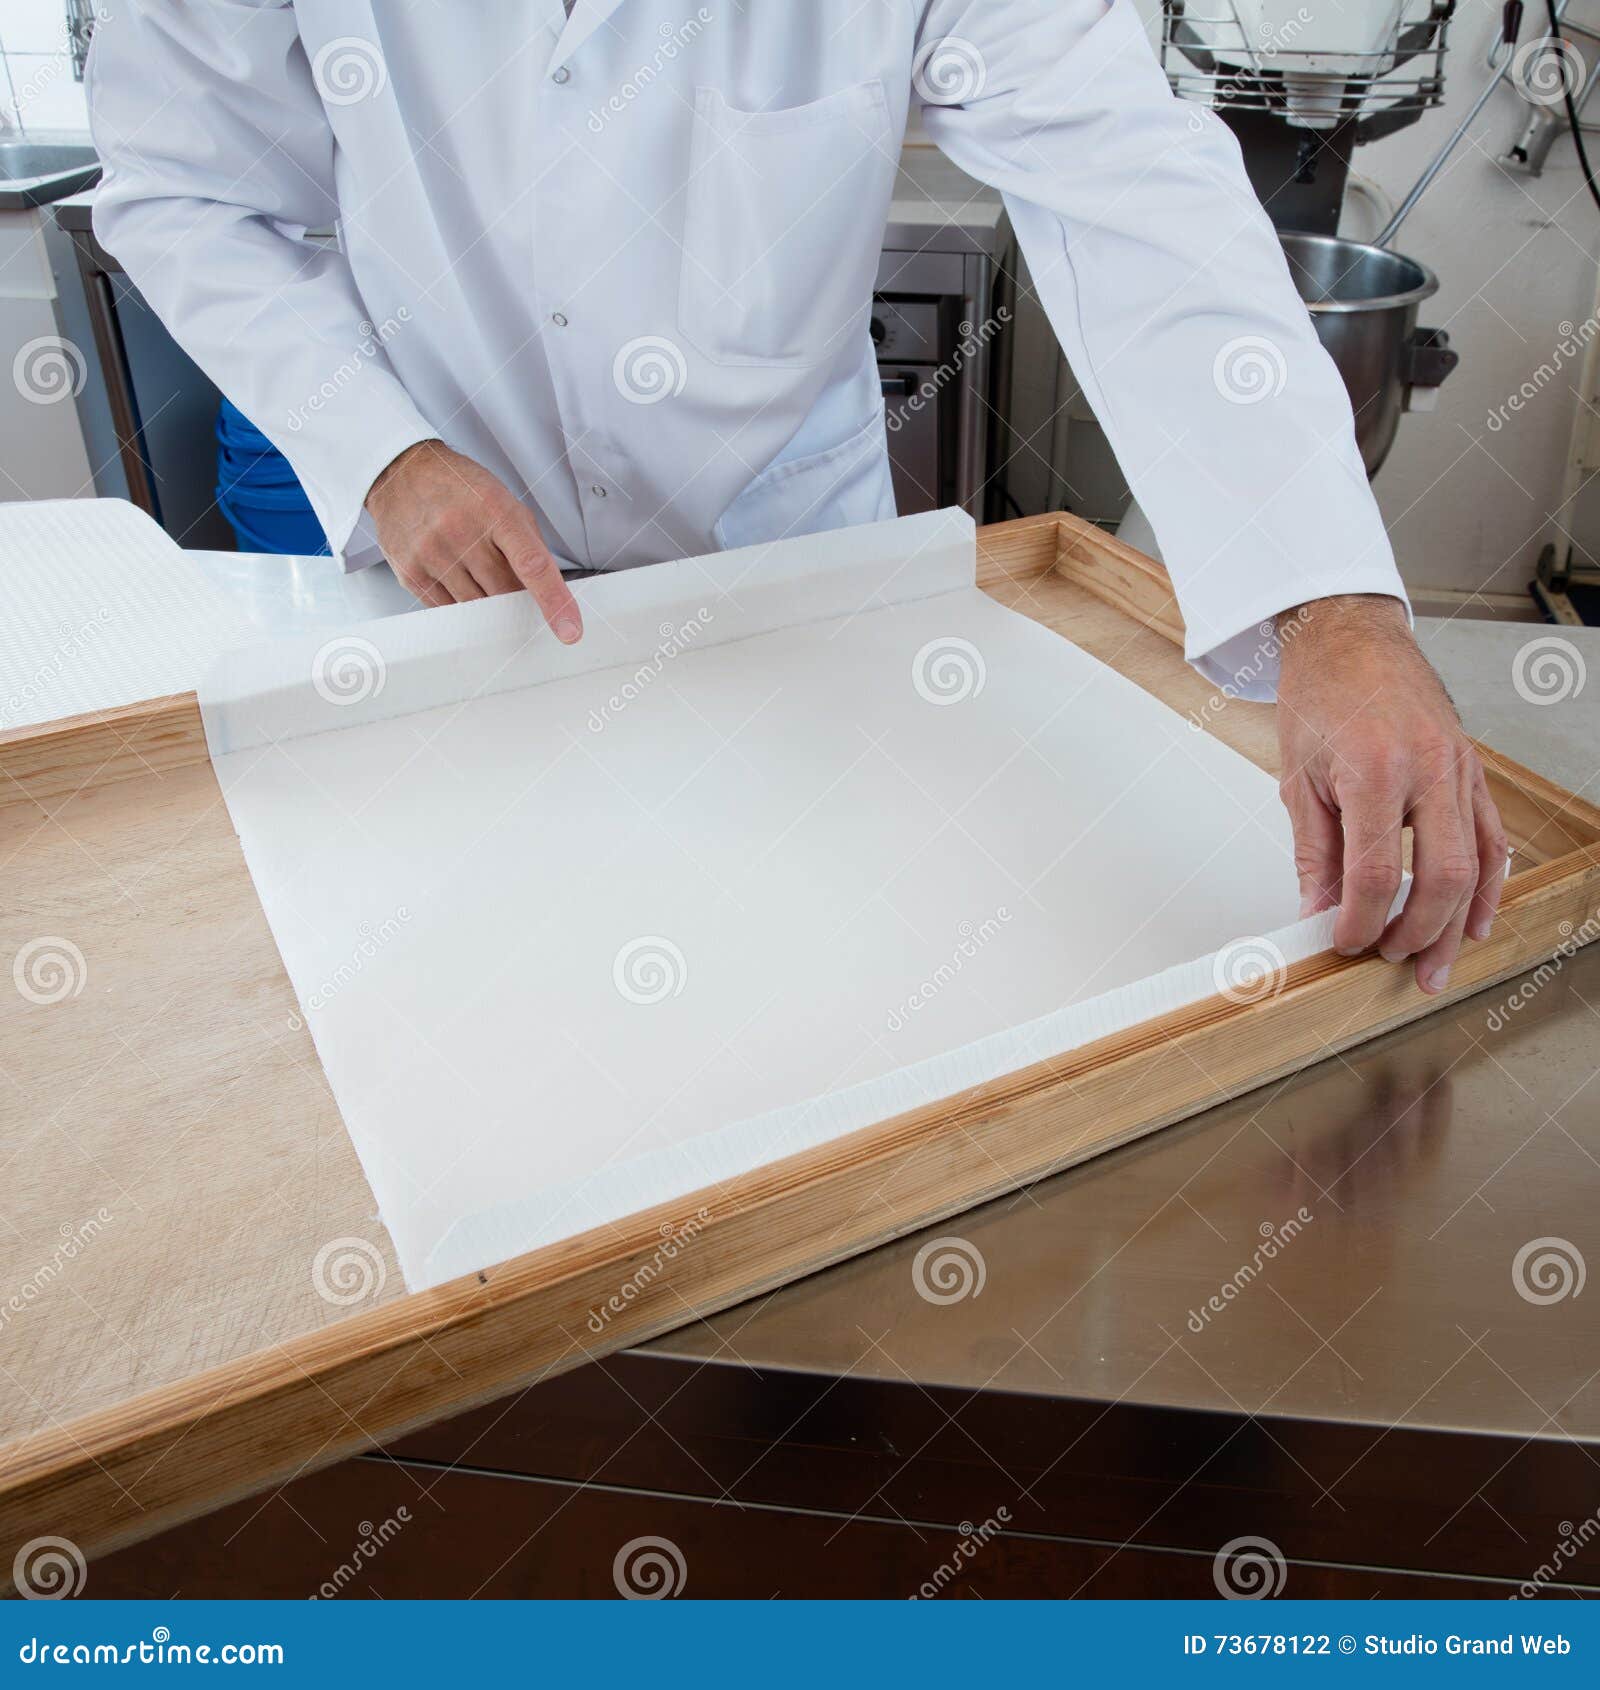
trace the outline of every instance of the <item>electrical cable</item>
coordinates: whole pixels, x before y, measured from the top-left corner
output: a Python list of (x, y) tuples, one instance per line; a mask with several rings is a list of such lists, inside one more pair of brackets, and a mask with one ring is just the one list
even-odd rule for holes
[[(1567, 73), (1568, 59), (1558, 54), (1561, 59), (1560, 76), (1564, 104), (1578, 157), (1588, 191), (1596, 206), (1600, 209), (1600, 189), (1597, 185), (1586, 150), (1580, 118)], [(1554, 0), (1546, 0), (1551, 41), (1561, 41), (1559, 20)]]

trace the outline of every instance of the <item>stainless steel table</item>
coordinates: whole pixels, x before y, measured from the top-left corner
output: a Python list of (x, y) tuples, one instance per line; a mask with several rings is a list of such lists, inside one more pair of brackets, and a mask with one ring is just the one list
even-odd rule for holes
[[(305, 1594), (376, 1522), (406, 1511), (407, 1526), (338, 1588), (354, 1594), (612, 1594), (617, 1553), (638, 1538), (665, 1538), (683, 1561), (687, 1594), (1212, 1594), (1260, 1577), (1288, 1595), (1600, 1592), (1600, 1287), (1583, 1283), (1600, 1255), (1600, 946), (939, 1228), (968, 1274), (930, 1283), (922, 1234), (658, 1340), (98, 1563), (93, 1594)], [(1459, 622), (1420, 625), (1476, 732), (1573, 787), (1595, 792), (1600, 761), (1600, 680), (1554, 705), (1527, 703), (1511, 683), (1518, 651), (1553, 630)], [(1600, 638), (1565, 629), (1588, 672), (1600, 672)]]

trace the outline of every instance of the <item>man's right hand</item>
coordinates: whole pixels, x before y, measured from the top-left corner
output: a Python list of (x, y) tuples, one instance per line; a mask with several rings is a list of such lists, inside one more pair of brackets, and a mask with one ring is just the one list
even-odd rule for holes
[(386, 558), (409, 591), (426, 605), (435, 606), (526, 589), (536, 600), (547, 622), (561, 642), (572, 645), (582, 637), (580, 610), (532, 516), (491, 472), (433, 438), (408, 447), (379, 474), (364, 500)]

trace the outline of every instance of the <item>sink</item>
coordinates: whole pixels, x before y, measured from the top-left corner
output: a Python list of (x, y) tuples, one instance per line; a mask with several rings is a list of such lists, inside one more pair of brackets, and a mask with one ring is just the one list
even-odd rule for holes
[(88, 143), (19, 139), (0, 141), (0, 210), (20, 210), (43, 205), (78, 192), (96, 182), (101, 167), (93, 147)]

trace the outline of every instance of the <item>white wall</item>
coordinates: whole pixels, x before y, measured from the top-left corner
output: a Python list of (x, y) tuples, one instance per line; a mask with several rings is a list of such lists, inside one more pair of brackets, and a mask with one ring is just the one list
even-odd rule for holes
[[(58, 285), (77, 287), (76, 276), (62, 273), (69, 262), (62, 241), (52, 254), (46, 210), (0, 210), (0, 367), (10, 379), (0, 379), (0, 500), (91, 496), (96, 489), (80, 421), (74, 371), (93, 380), (93, 343), (85, 334), (65, 341), (56, 312)], [(83, 87), (73, 79), (63, 0), (0, 0), (0, 132), (29, 135), (87, 131)]]
[[(1494, 433), (1486, 418), (1547, 361), (1562, 338), (1560, 324), (1581, 325), (1592, 315), (1600, 214), (1585, 192), (1570, 138), (1558, 139), (1541, 179), (1504, 171), (1495, 162), (1522, 126), (1528, 109), (1507, 86), (1499, 88), (1392, 244), (1424, 262), (1440, 277), (1440, 292), (1421, 314), (1424, 325), (1448, 329), (1462, 362), (1441, 390), (1437, 412), (1409, 415), (1374, 485), (1406, 579), (1413, 585), (1489, 591), (1522, 591), (1559, 498), (1578, 371), (1575, 360)], [(1354, 167), (1398, 202), (1458, 123), (1490, 77), (1484, 56), (1500, 25), (1500, 0), (1458, 0), (1446, 62), (1446, 104), (1395, 136), (1358, 150)], [(1354, 203), (1343, 232), (1357, 238), (1377, 232), (1368, 208)], [(1521, 39), (1534, 40), (1544, 0), (1528, 0)], [(1572, 17), (1600, 22), (1600, 0), (1573, 0)], [(1600, 170), (1600, 137), (1591, 137), (1591, 160)], [(1159, 0), (1139, 0), (1150, 17), (1159, 18)], [(1307, 6), (1340, 5), (1343, 0), (1306, 0)], [(1600, 49), (1580, 41), (1586, 60)], [(1600, 120), (1600, 95), (1587, 115)]]
[[(1539, 179), (1499, 168), (1497, 161), (1526, 120), (1527, 106), (1502, 84), (1392, 244), (1428, 264), (1440, 276), (1440, 293), (1424, 310), (1424, 323), (1448, 329), (1463, 361), (1441, 390), (1438, 412), (1404, 418), (1395, 449), (1374, 483), (1407, 579), (1418, 584), (1484, 590), (1522, 590), (1558, 505), (1580, 367), (1575, 359), (1493, 431), (1487, 418), (1553, 357), (1567, 327), (1584, 324), (1593, 314), (1600, 213), (1587, 194), (1570, 137), (1558, 138)], [(1446, 71), (1447, 104), (1401, 134), (1358, 152), (1357, 167), (1398, 201), (1479, 94), (1488, 74), (1483, 55), (1499, 28), (1499, 3), (1463, 0), (1452, 28)], [(1533, 40), (1542, 8), (1529, 1), (1523, 27), (1523, 40)], [(1574, 0), (1574, 19), (1600, 19), (1596, 0)], [(1600, 168), (1600, 137), (1589, 138), (1590, 161)], [(1580, 41), (1580, 50), (1591, 62), (1597, 45)], [(1600, 118), (1600, 97), (1586, 115)]]
[(64, 0), (4, 0), (0, 8), (0, 109), (8, 126), (29, 131), (87, 130), (87, 118), (82, 85), (73, 80), (66, 27)]

